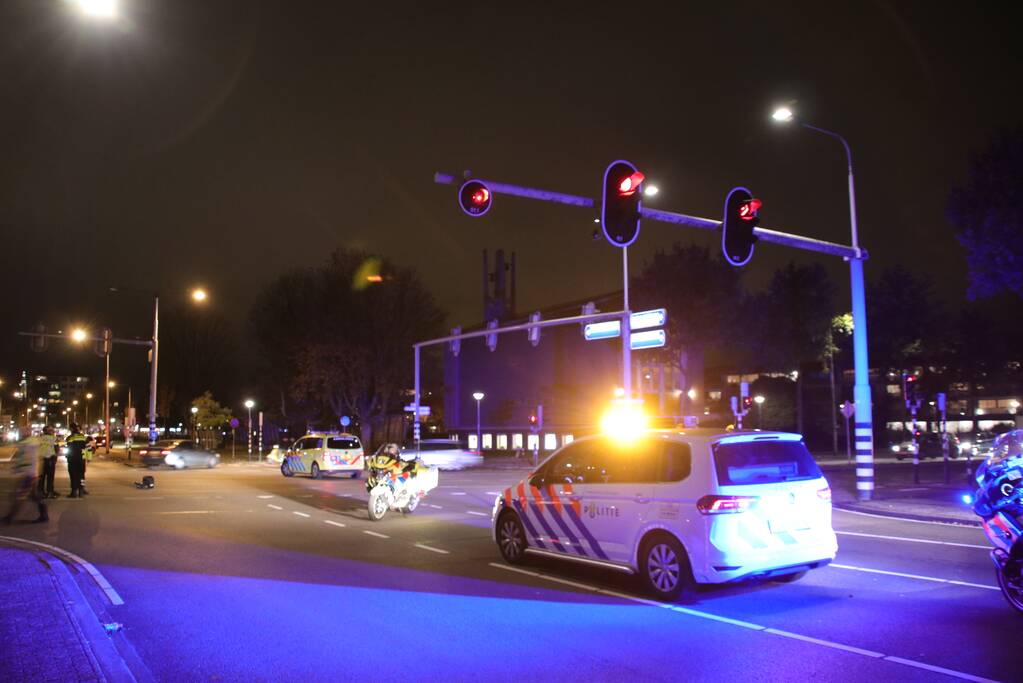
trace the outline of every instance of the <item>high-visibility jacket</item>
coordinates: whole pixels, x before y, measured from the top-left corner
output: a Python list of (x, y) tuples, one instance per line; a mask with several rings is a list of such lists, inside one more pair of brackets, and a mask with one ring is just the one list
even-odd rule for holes
[(82, 433), (74, 433), (67, 437), (66, 441), (66, 445), (68, 449), (68, 460), (84, 458), (84, 454), (87, 444), (87, 439)]
[(56, 448), (56, 442), (55, 437), (51, 434), (43, 434), (38, 437), (40, 441), (39, 452), (39, 457), (44, 458), (53, 457), (57, 455)]

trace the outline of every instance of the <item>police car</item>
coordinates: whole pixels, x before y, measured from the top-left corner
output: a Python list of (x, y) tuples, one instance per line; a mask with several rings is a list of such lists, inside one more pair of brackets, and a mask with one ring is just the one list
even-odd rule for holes
[(297, 473), (307, 474), (315, 480), (327, 473), (347, 473), (354, 479), (359, 478), (364, 469), (364, 449), (358, 437), (348, 433), (336, 434), (322, 432), (318, 433), (314, 432), (306, 435), (294, 443), (285, 456), (281, 466), (283, 476), (290, 477)]
[(788, 582), (830, 562), (838, 551), (832, 524), (831, 492), (828, 483), (798, 434), (775, 432), (743, 432), (697, 429), (681, 431), (648, 431), (628, 441), (603, 435), (578, 439), (553, 454), (530, 475), (498, 496), (493, 509), (493, 537), (507, 563), (521, 563), (529, 553), (558, 557), (639, 575), (651, 593), (660, 599), (675, 599), (699, 583), (723, 583), (762, 576)]

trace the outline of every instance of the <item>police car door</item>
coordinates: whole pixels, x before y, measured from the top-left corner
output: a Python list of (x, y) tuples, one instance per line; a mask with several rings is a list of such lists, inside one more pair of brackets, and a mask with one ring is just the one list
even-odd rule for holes
[(319, 437), (304, 437), (301, 443), (301, 449), (300, 453), (305, 472), (311, 471), (311, 466), (313, 462), (319, 460), (322, 462), (321, 448), (323, 439)]
[(541, 470), (528, 480), (522, 493), (525, 498), (525, 527), (535, 545), (550, 551), (576, 556), (592, 558), (599, 556), (595, 550), (595, 539), (587, 538), (587, 531), (581, 520), (581, 505), (576, 496), (574, 486), (583, 480), (589, 457), (589, 444), (585, 441), (578, 441), (561, 449)]

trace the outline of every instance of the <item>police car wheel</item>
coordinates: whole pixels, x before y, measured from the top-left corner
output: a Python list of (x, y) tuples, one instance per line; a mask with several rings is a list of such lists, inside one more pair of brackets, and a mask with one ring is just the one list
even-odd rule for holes
[(647, 590), (653, 595), (662, 600), (674, 600), (689, 592), (692, 583), (688, 560), (680, 543), (673, 537), (666, 534), (658, 534), (645, 542), (640, 555), (640, 573)]
[(288, 477), (292, 477), (293, 473), (288, 466), (286, 462), (281, 464), (281, 472), (283, 476)]
[(317, 463), (313, 462), (311, 466), (310, 473), (310, 477), (313, 479), (320, 479), (320, 469)]
[(523, 562), (525, 557), (526, 542), (524, 529), (517, 515), (512, 512), (506, 512), (498, 519), (497, 534), (497, 540), (500, 552), (505, 560), (510, 564), (518, 564)]

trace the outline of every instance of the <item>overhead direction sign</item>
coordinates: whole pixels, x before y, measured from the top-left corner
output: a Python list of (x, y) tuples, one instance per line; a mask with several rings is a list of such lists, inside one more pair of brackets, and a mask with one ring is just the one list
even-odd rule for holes
[(621, 322), (616, 320), (586, 324), (584, 328), (584, 338), (587, 340), (595, 340), (613, 338), (620, 336), (621, 332)]
[(665, 326), (667, 316), (665, 308), (651, 310), (638, 312), (630, 314), (630, 330), (640, 330)]
[(651, 348), (664, 347), (666, 340), (664, 329), (657, 329), (632, 333), (630, 336), (630, 348), (634, 350)]

